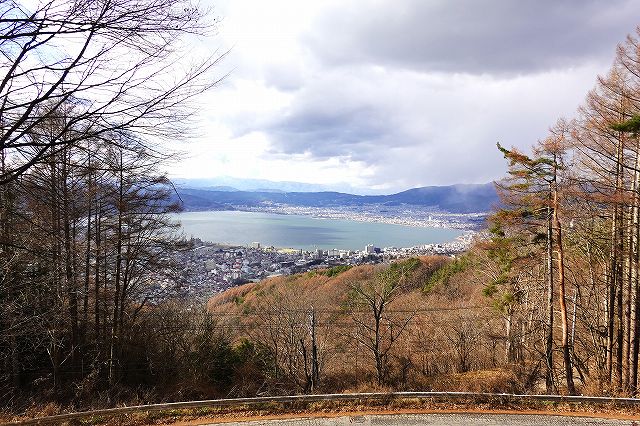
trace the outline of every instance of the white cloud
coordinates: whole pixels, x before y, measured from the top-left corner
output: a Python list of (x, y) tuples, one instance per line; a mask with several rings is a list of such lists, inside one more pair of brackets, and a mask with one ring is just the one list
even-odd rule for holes
[[(506, 165), (494, 146), (497, 141), (525, 149), (541, 138), (558, 117), (572, 115), (600, 73), (605, 72), (624, 33), (634, 31), (629, 22), (640, 19), (640, 9), (630, 9), (628, 0), (605, 4), (591, 1), (572, 16), (563, 15), (573, 7), (567, 2), (524, 2), (521, 7), (505, 6), (501, 0), (487, 1), (484, 14), (462, 9), (458, 1), (407, 1), (401, 8), (394, 2), (322, 2), (229, 0), (215, 3), (216, 13), (224, 18), (217, 42), (233, 49), (223, 67), (234, 69), (225, 84), (209, 94), (203, 114), (204, 138), (187, 149), (193, 154), (172, 172), (185, 177), (228, 176), (321, 183), (347, 182), (354, 185), (399, 190), (412, 186), (487, 181), (502, 176)], [(456, 19), (455, 29), (446, 25)]]

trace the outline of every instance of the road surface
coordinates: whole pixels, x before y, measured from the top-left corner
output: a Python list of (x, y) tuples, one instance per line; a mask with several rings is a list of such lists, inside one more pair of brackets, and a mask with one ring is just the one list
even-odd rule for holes
[(422, 425), (445, 426), (500, 426), (504, 425), (521, 426), (539, 425), (544, 426), (562, 426), (569, 425), (582, 426), (595, 425), (618, 426), (640, 426), (640, 420), (625, 420), (603, 419), (583, 417), (568, 417), (548, 415), (485, 414), (414, 414), (380, 415), (346, 416), (330, 418), (302, 418), (282, 420), (258, 420), (228, 423), (224, 423), (225, 426), (340, 426), (417, 426)]

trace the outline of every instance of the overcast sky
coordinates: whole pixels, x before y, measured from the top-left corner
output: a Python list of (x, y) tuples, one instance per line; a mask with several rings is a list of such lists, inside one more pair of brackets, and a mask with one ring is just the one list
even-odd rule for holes
[(342, 183), (389, 192), (416, 186), (488, 182), (505, 174), (505, 162), (495, 147), (496, 142), (525, 149), (546, 135), (547, 129), (561, 116), (571, 118), (599, 74), (607, 72), (618, 44), (640, 24), (640, 0), (394, 0), (346, 1), (212, 0), (215, 15), (222, 20), (217, 34), (205, 42), (208, 49), (232, 49), (218, 72), (231, 72), (222, 85), (208, 94), (200, 111), (201, 138), (187, 145), (188, 157), (171, 171), (175, 176), (196, 178), (225, 176), (331, 184), (338, 189)]

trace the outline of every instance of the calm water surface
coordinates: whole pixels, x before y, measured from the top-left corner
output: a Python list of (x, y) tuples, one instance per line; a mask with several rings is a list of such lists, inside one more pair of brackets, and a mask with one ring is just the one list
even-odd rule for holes
[(310, 250), (315, 249), (330, 249), (361, 250), (368, 244), (373, 244), (378, 247), (408, 247), (431, 243), (441, 243), (451, 241), (464, 232), (456, 229), (414, 227), (390, 224), (331, 219), (320, 219), (307, 216), (289, 215), (255, 212), (223, 211), (208, 211), (206, 212), (187, 212), (174, 215), (175, 219), (181, 223), (185, 235), (199, 238), (205, 241), (238, 245), (246, 245), (252, 242), (259, 242), (264, 246), (270, 246)]

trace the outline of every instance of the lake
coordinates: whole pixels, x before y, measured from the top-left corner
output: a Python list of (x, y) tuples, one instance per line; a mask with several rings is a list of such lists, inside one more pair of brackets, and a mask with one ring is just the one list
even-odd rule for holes
[(173, 215), (174, 219), (180, 222), (187, 237), (192, 236), (206, 241), (234, 245), (247, 245), (253, 242), (258, 242), (264, 247), (269, 246), (309, 250), (318, 249), (327, 249), (362, 250), (368, 244), (373, 244), (377, 247), (409, 247), (432, 243), (442, 243), (452, 241), (464, 231), (456, 229), (416, 227), (392, 224), (333, 219), (321, 219), (308, 216), (290, 215), (256, 212), (226, 211), (207, 211), (205, 212), (186, 212)]

